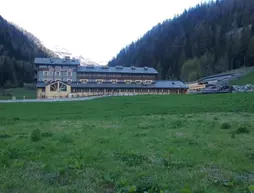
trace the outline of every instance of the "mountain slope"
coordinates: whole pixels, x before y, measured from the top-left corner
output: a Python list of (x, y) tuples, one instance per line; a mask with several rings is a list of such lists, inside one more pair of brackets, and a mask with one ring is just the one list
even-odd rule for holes
[(195, 80), (201, 77), (228, 70), (238, 68), (244, 65), (249, 66), (254, 65), (254, 25), (250, 25), (254, 23), (254, 0), (219, 0), (200, 5), (185, 11), (179, 16), (165, 21), (155, 26), (140, 39), (124, 48), (107, 64), (111, 66), (121, 65), (128, 66), (134, 65), (139, 66), (148, 66), (155, 67), (160, 73), (162, 79), (173, 78), (181, 78), (182, 80), (189, 81)]
[(0, 87), (3, 86), (8, 87), (21, 85), (25, 82), (32, 82), (34, 77), (33, 76), (33, 63), (34, 57), (45, 57), (54, 56), (53, 52), (46, 48), (41, 44), (39, 39), (32, 34), (17, 26), (8, 22), (0, 16)]

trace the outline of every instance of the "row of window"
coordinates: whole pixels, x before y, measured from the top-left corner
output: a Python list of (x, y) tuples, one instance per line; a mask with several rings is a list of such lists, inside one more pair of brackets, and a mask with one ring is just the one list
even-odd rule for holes
[(67, 85), (66, 85), (62, 83), (57, 84), (59, 83), (53, 83), (55, 84), (51, 84), (50, 87), (50, 91), (53, 92), (59, 91), (62, 92), (66, 92), (67, 90)]
[[(48, 83), (53, 82), (53, 81), (52, 79), (44, 79), (43, 82)], [(54, 81), (59, 81), (63, 81), (60, 79), (56, 78)], [(67, 82), (72, 82), (72, 79), (67, 79)]]
[[(153, 82), (154, 81), (148, 80), (143, 80), (145, 81), (139, 80), (134, 80), (136, 81), (128, 80), (122, 81), (114, 80), (106, 81), (99, 79), (98, 79), (94, 81), (90, 81), (87, 79), (83, 79), (79, 81), (83, 83), (89, 83), (87, 82), (100, 84), (105, 83), (110, 83), (115, 84), (120, 83), (131, 84), (135, 83), (136, 84), (152, 84)], [(53, 80), (51, 79), (44, 79), (43, 82), (48, 83), (53, 82)], [(66, 81), (70, 83), (71, 81), (72, 83), (72, 79), (67, 79)], [(60, 79), (56, 78), (55, 81), (63, 81)]]
[[(97, 79), (94, 81), (90, 81), (90, 82), (99, 83), (108, 83), (117, 84), (118, 82), (122, 82), (120, 83), (124, 82), (126, 84), (136, 83), (137, 84), (151, 84), (154, 82), (151, 80), (126, 80), (122, 81), (116, 80), (109, 80)], [(88, 79), (80, 79), (80, 82), (84, 83), (88, 83), (89, 81)]]
[(118, 73), (120, 74), (106, 73), (82, 73), (78, 72), (78, 76), (86, 76), (91, 77), (95, 76), (104, 77), (138, 77), (149, 78), (153, 78), (156, 76), (152, 75), (148, 75), (132, 74), (122, 74)]
[(104, 93), (121, 92), (127, 92), (132, 93), (136, 92), (151, 93), (174, 93), (178, 92), (179, 89), (174, 90), (170, 89), (156, 89), (158, 88), (152, 89), (140, 89), (142, 88), (136, 89), (127, 89), (129, 88), (123, 89), (111, 89), (95, 88), (91, 89), (87, 88), (73, 88), (72, 91), (73, 93), (86, 92), (97, 92)]
[(48, 68), (53, 69), (76, 69), (76, 67), (70, 66), (57, 66), (43, 65), (39, 65), (39, 68), (42, 69)]
[[(45, 77), (49, 76), (53, 76), (54, 72), (53, 74), (53, 71), (43, 71), (43, 76)], [(59, 71), (55, 71), (55, 76), (61, 76), (61, 72)], [(67, 71), (67, 76), (72, 76), (72, 72), (71, 71)]]

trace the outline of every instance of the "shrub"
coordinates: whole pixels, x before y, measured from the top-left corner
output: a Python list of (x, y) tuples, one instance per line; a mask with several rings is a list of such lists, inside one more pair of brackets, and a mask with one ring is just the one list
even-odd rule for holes
[(232, 132), (231, 135), (232, 140), (233, 139), (236, 138), (236, 132)]
[(244, 133), (248, 133), (246, 134), (250, 133), (250, 129), (249, 129), (245, 127), (241, 126), (242, 127), (237, 128), (236, 133), (239, 134)]
[(214, 117), (214, 121), (217, 121), (218, 119), (218, 117)]
[(40, 134), (42, 135), (40, 136), (45, 137), (52, 137), (53, 135), (53, 133), (51, 132), (45, 132)]
[(71, 138), (72, 137), (65, 134), (64, 133), (61, 137), (60, 135), (60, 141), (63, 143), (72, 143), (73, 141), (73, 139)]
[(222, 129), (224, 130), (232, 128), (230, 127), (232, 126), (228, 123), (222, 123), (221, 128)]
[(254, 193), (254, 185), (250, 185), (249, 187), (248, 185), (248, 189), (250, 193)]
[(6, 138), (10, 138), (11, 136), (7, 134), (0, 134), (0, 138), (5, 139)]
[(11, 148), (7, 148), (9, 149), (5, 152), (6, 157), (7, 155), (9, 159), (17, 159), (19, 157), (20, 153), (18, 149), (10, 147)]
[(174, 122), (173, 120), (171, 124), (173, 125), (171, 125), (173, 129), (175, 129), (183, 127), (183, 120), (175, 120)]
[(40, 140), (41, 138), (41, 131), (39, 129), (35, 129), (31, 134), (31, 140), (35, 142)]
[(115, 152), (114, 154), (116, 158), (120, 160), (126, 164), (127, 165), (133, 167), (131, 166), (136, 166), (140, 165), (144, 162), (148, 162), (148, 158), (142, 155), (140, 155), (133, 153), (123, 153)]

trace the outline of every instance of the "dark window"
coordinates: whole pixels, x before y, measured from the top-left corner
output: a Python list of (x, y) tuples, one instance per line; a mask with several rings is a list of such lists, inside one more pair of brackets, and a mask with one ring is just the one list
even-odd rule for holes
[(64, 83), (59, 83), (59, 90), (61, 91), (65, 91), (63, 92), (67, 91), (67, 85), (63, 84)]
[(50, 87), (50, 91), (54, 91), (53, 92), (58, 90), (58, 83), (53, 83), (55, 84), (51, 84)]

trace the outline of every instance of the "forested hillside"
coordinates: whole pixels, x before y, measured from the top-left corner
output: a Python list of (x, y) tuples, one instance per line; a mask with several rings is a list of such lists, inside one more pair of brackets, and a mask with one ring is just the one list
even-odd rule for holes
[(129, 66), (133, 65), (140, 66), (148, 66), (155, 67), (160, 73), (162, 79), (173, 78), (180, 78), (185, 81), (190, 81), (195, 80), (203, 76), (209, 75), (244, 66), (254, 66), (254, 0), (216, 0), (218, 1), (202, 4), (185, 11), (180, 15), (172, 19), (167, 20), (155, 26), (141, 38), (120, 51), (118, 55), (107, 64), (113, 66), (120, 65)]
[(21, 86), (25, 82), (29, 83), (33, 81), (33, 63), (34, 57), (45, 57), (54, 55), (54, 53), (44, 47), (36, 37), (30, 33), (15, 25), (8, 22), (0, 16), (0, 87), (4, 86), (5, 87)]

